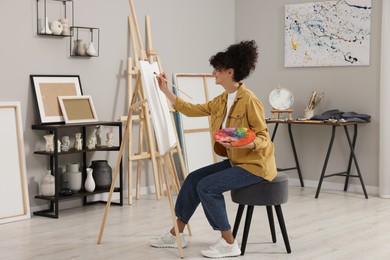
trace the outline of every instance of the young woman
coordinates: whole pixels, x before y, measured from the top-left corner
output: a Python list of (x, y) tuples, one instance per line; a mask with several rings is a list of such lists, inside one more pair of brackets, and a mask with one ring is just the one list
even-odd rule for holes
[(175, 212), (180, 234), (175, 234), (174, 228), (160, 237), (150, 240), (150, 244), (154, 247), (164, 248), (169, 247), (177, 247), (176, 235), (180, 235), (183, 248), (187, 245), (182, 232), (199, 204), (201, 203), (208, 221), (213, 229), (221, 232), (221, 238), (213, 245), (201, 252), (204, 257), (215, 258), (238, 256), (241, 252), (237, 242), (233, 237), (227, 215), (223, 193), (235, 189), (263, 181), (272, 181), (277, 174), (274, 156), (274, 147), (269, 135), (265, 119), (264, 109), (262, 104), (252, 91), (248, 89), (242, 81), (254, 70), (258, 55), (256, 42), (252, 40), (232, 45), (222, 52), (218, 53), (210, 58), (210, 64), (214, 69), (212, 74), (215, 78), (215, 82), (224, 88), (225, 92), (205, 104), (191, 104), (176, 96), (167, 86), (164, 72), (157, 77), (160, 89), (173, 104), (175, 109), (187, 116), (211, 116), (211, 126), (213, 133), (224, 127), (247, 127), (256, 133), (255, 141), (245, 145), (234, 147), (228, 142), (214, 142), (214, 150), (218, 155), (227, 157), (226, 160), (198, 169), (187, 176), (178, 195), (175, 207)]

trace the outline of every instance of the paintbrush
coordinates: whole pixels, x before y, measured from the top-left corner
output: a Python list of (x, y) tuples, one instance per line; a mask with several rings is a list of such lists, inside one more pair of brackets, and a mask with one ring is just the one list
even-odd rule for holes
[[(187, 94), (183, 91), (179, 89), (179, 88), (169, 81), (163, 77), (161, 77), (163, 80), (177, 90), (191, 99), (193, 98)], [(159, 75), (155, 72), (152, 74), (155, 74), (157, 76)]]

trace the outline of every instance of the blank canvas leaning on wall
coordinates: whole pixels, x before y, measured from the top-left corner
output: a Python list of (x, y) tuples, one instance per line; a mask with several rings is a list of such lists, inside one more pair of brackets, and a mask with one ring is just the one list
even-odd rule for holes
[[(186, 164), (188, 171), (191, 172), (204, 166), (214, 163), (218, 160), (217, 156), (213, 152), (212, 141), (212, 135), (210, 127), (209, 117), (188, 117), (179, 113), (179, 136), (181, 137), (182, 147), (185, 156)], [(206, 103), (223, 92), (225, 90), (220, 86), (215, 84), (215, 78), (210, 74), (195, 74), (188, 73), (184, 74), (174, 74), (174, 81), (178, 88), (186, 93), (194, 99), (190, 100), (180, 92), (177, 93), (178, 96), (192, 103)]]
[(153, 72), (160, 73), (157, 62), (151, 63), (147, 61), (140, 61), (140, 67), (142, 82), (147, 101), (149, 107), (158, 147), (159, 154), (164, 154), (172, 148), (176, 144), (176, 140), (175, 129), (171, 117), (166, 97), (159, 89), (157, 79)]
[(0, 224), (18, 220), (30, 218), (30, 209), (27, 185), (24, 146), (22, 124), (20, 108), (20, 102), (0, 102), (0, 120), (1, 124), (0, 131), (0, 163), (2, 167), (0, 174)]

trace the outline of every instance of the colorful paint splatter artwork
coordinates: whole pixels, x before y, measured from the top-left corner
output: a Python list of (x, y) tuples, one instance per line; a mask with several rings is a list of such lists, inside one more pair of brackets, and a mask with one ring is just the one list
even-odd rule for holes
[(285, 67), (303, 67), (326, 66), (358, 66), (369, 65), (370, 61), (370, 31), (371, 9), (371, 0), (340, 0), (336, 1), (328, 1), (311, 3), (288, 5), (285, 6)]

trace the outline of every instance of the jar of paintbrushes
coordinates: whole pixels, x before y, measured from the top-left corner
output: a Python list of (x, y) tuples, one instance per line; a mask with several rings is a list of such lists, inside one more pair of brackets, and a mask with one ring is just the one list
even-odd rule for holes
[(310, 97), (307, 105), (304, 110), (304, 114), (303, 115), (306, 120), (311, 119), (314, 115), (314, 110), (319, 104), (324, 97), (324, 93), (323, 93), (320, 95), (318, 95), (316, 91), (313, 91)]

